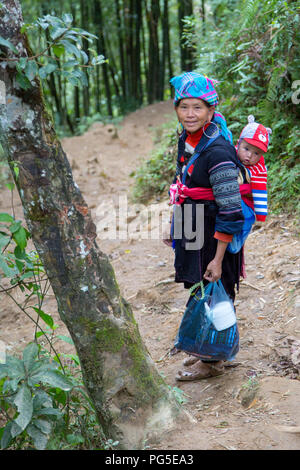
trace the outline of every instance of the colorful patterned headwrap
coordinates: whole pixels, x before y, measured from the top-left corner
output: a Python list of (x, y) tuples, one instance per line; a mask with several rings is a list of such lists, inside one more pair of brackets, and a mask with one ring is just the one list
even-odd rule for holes
[(216, 91), (214, 85), (217, 81), (202, 75), (195, 72), (187, 72), (173, 78), (169, 81), (175, 87), (175, 94), (174, 103), (177, 103), (179, 100), (187, 98), (197, 98), (207, 102), (210, 105), (218, 105), (218, 96)]
[[(174, 104), (175, 104), (182, 99), (193, 98), (201, 99), (210, 105), (217, 106), (218, 104), (218, 96), (214, 84), (219, 83), (217, 80), (211, 79), (205, 76), (195, 72), (187, 72), (173, 78), (169, 81), (174, 87), (175, 91)], [(232, 144), (232, 132), (228, 129), (225, 117), (220, 113), (215, 112), (212, 120), (220, 129), (221, 135)]]

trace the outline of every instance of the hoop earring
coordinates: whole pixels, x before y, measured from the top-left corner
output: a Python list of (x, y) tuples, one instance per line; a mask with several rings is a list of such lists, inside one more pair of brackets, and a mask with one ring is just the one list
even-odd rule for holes
[(178, 136), (181, 136), (184, 130), (184, 128), (181, 122), (178, 122), (176, 129), (176, 132)]
[(214, 121), (210, 121), (210, 124), (214, 124), (216, 128), (211, 136), (207, 135), (205, 132), (205, 123), (204, 125), (202, 129), (203, 129), (203, 133), (206, 137), (210, 139), (215, 137), (219, 132), (219, 129), (217, 125)]

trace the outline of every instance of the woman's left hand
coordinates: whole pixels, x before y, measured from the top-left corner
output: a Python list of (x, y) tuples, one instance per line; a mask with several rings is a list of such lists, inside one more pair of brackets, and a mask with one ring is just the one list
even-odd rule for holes
[(208, 265), (205, 273), (203, 277), (210, 282), (214, 282), (218, 281), (221, 277), (222, 273), (222, 262), (218, 261), (215, 259), (213, 259)]

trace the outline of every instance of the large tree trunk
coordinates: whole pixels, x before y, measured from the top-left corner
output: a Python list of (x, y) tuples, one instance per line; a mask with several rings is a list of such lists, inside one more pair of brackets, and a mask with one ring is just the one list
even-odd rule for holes
[[(93, 3), (94, 11), (94, 15), (95, 21), (97, 25), (97, 29), (95, 33), (98, 37), (97, 44), (97, 51), (99, 55), (102, 54), (107, 59), (105, 39), (104, 35), (103, 22), (102, 5), (101, 0), (94, 0)], [(110, 85), (109, 81), (108, 68), (108, 64), (104, 63), (102, 67), (103, 73), (103, 77), (105, 89), (106, 97), (107, 109), (108, 115), (112, 117), (113, 115), (112, 102)]]
[(148, 103), (150, 104), (155, 101), (160, 99), (160, 54), (159, 41), (158, 26), (160, 15), (160, 5), (159, 0), (151, 0), (150, 4), (148, 5), (147, 16), (148, 27), (149, 33), (148, 56), (149, 60), (148, 69)]
[[(6, 85), (6, 105), (0, 104), (0, 132), (2, 144), (7, 154), (9, 163), (18, 162), (19, 176), (16, 182), (23, 206), (25, 218), (34, 243), (48, 275), (57, 300), (59, 313), (70, 333), (79, 356), (86, 387), (97, 411), (100, 422), (106, 437), (119, 440), (121, 448), (136, 449), (141, 447), (143, 441), (154, 431), (161, 432), (172, 425), (174, 417), (180, 409), (170, 396), (168, 388), (157, 371), (143, 343), (129, 304), (121, 296), (114, 272), (107, 256), (100, 251), (95, 241), (96, 230), (86, 203), (73, 180), (70, 166), (55, 133), (51, 120), (45, 109), (41, 87), (37, 78), (32, 84), (32, 88), (26, 91), (20, 89), (15, 78), (16, 71), (11, 62), (1, 61), (0, 78)], [(20, 33), (22, 14), (19, 2), (15, 0), (2, 0), (0, 23), (0, 35), (17, 46), (21, 56), (28, 56), (27, 38)], [(14, 53), (7, 51), (9, 58)]]
[[(87, 84), (88, 85), (82, 88), (83, 102), (83, 110), (84, 116), (88, 116), (91, 114), (90, 111), (90, 80), (89, 75), (86, 70), (83, 69), (83, 73), (85, 74)], [(85, 0), (80, 0), (80, 7), (81, 19), (80, 18), (81, 25), (82, 30), (88, 30), (89, 18), (89, 3)], [(82, 42), (83, 50), (86, 54), (88, 58), (90, 54), (89, 51), (89, 44), (87, 40), (83, 38)]]
[(191, 71), (194, 66), (194, 53), (193, 49), (188, 46), (183, 44), (183, 34), (184, 26), (183, 21), (184, 17), (193, 15), (193, 0), (181, 0), (178, 4), (178, 17), (179, 31), (180, 47), (181, 63), (181, 67), (182, 71)]

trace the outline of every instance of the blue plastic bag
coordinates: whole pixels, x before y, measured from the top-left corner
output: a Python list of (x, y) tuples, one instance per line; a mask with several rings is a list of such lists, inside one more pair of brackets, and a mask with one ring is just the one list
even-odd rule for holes
[(236, 323), (230, 327), (221, 331), (217, 330), (210, 319), (207, 315), (205, 306), (213, 304), (213, 298), (220, 295), (220, 291), (223, 290), (227, 300), (229, 299), (220, 280), (216, 283), (209, 283), (205, 288), (199, 289), (195, 292), (196, 284), (191, 290), (191, 297), (188, 303), (181, 322), (174, 346), (178, 349), (199, 357), (199, 358), (218, 361), (221, 360), (233, 360), (239, 349), (239, 335)]
[(250, 208), (242, 199), (241, 203), (242, 205), (242, 209), (244, 217), (244, 223), (242, 229), (238, 234), (234, 234), (232, 241), (228, 244), (227, 249), (230, 253), (238, 253), (243, 246), (250, 232), (255, 221), (255, 214), (252, 208)]

